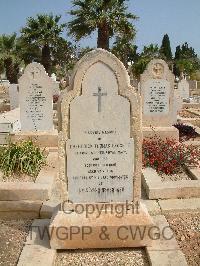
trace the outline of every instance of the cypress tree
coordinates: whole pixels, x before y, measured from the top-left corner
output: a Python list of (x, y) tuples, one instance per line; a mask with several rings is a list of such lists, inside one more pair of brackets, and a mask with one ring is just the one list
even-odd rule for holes
[(161, 53), (167, 61), (173, 60), (172, 59), (172, 54), (170, 42), (168, 34), (165, 34), (163, 38), (162, 43), (160, 50)]

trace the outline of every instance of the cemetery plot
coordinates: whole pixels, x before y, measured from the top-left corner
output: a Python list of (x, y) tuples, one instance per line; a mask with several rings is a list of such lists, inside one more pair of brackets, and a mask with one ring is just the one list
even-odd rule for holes
[[(130, 82), (126, 70), (119, 60), (110, 53), (101, 49), (97, 49), (85, 55), (76, 66), (70, 87), (73, 89), (70, 92), (64, 95), (61, 103), (62, 129), (59, 136), (60, 172), (60, 178), (62, 183), (63, 193), (63, 197), (73, 203), (72, 209), (77, 204), (83, 204), (87, 203), (100, 205), (103, 203), (107, 203), (113, 206), (117, 203), (125, 204), (127, 202), (134, 204), (140, 201), (141, 181), (141, 125), (140, 98), (135, 89), (130, 86)], [(144, 238), (137, 237), (133, 242), (130, 238), (125, 242), (116, 236), (117, 229), (122, 225), (145, 227), (149, 228), (152, 224), (152, 220), (144, 207), (141, 203), (139, 213), (128, 213), (119, 219), (116, 218), (111, 211), (102, 213), (101, 217), (96, 217), (94, 212), (90, 218), (87, 217), (85, 211), (80, 215), (75, 211), (71, 213), (68, 217), (63, 210), (57, 212), (50, 226), (50, 230), (54, 229), (52, 238), (50, 242), (52, 249), (101, 248), (144, 246), (148, 245), (151, 240), (146, 231)], [(72, 225), (76, 225), (82, 230), (83, 225), (89, 225), (92, 229), (92, 233), (85, 242), (81, 237), (79, 233), (76, 238), (70, 240), (64, 239), (62, 240), (57, 237), (55, 232), (60, 226), (67, 227)], [(100, 239), (98, 233), (102, 225), (107, 226), (110, 233), (111, 241)]]
[(200, 173), (199, 168), (193, 169), (187, 169), (187, 175), (189, 175), (189, 179), (181, 180), (176, 180), (172, 181), (168, 180), (162, 181), (162, 177), (153, 169), (151, 168), (147, 168), (143, 170), (142, 178), (142, 182), (143, 188), (144, 188), (149, 199), (172, 199), (181, 198), (200, 197)]

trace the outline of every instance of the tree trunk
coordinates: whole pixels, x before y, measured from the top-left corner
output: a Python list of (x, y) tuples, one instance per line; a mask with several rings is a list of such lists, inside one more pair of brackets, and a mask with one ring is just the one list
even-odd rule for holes
[(8, 58), (4, 60), (5, 72), (6, 70), (6, 76), (10, 83), (13, 84), (17, 84), (18, 80), (19, 67), (18, 64), (13, 64), (12, 58)]
[(100, 48), (107, 50), (109, 50), (109, 37), (110, 39), (109, 32), (109, 27), (106, 22), (104, 23), (98, 27), (98, 32), (97, 47)]
[(50, 76), (51, 72), (51, 54), (49, 46), (47, 44), (43, 46), (42, 51), (42, 64), (44, 67), (46, 71)]

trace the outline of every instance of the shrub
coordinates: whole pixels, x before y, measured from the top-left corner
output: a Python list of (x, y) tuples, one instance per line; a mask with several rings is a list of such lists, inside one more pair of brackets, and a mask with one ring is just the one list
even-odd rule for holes
[(41, 168), (45, 163), (46, 161), (46, 157), (44, 153), (44, 149), (43, 151), (30, 140), (26, 141), (24, 141), (17, 143), (11, 143), (6, 147), (1, 147), (0, 152), (0, 168), (4, 175), (9, 176), (15, 173), (20, 174), (26, 174), (35, 177), (38, 175)]
[(179, 131), (179, 137), (180, 141), (190, 140), (188, 139), (192, 138), (195, 138), (199, 136), (200, 135), (196, 132), (194, 127), (187, 125), (185, 125), (181, 123), (178, 123), (173, 126), (176, 127)]
[(151, 167), (157, 170), (157, 172), (168, 174), (174, 174), (180, 171), (183, 166), (198, 166), (199, 164), (200, 152), (200, 148), (192, 145), (186, 145), (177, 141), (173, 139), (169, 139), (163, 140), (157, 137), (149, 139), (144, 139), (143, 144), (143, 167)]

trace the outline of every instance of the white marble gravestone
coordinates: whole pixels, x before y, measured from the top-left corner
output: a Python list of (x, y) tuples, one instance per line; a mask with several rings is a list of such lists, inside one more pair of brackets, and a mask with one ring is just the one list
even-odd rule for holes
[(182, 95), (182, 99), (189, 99), (190, 95), (189, 90), (189, 84), (187, 80), (183, 79), (178, 83), (178, 88), (180, 91)]
[(174, 104), (176, 113), (180, 112), (182, 109), (183, 104), (182, 91), (181, 93), (180, 88), (178, 88), (174, 90)]
[(146, 70), (141, 76), (141, 90), (143, 110), (143, 126), (147, 127), (152, 126), (159, 126), (157, 127), (164, 126), (162, 127), (172, 126), (174, 119), (173, 120), (174, 110), (174, 77), (165, 61), (158, 59), (153, 59), (148, 65)]
[[(140, 201), (141, 183), (141, 170), (142, 166), (141, 155), (141, 147), (142, 143), (140, 97), (135, 88), (131, 87), (127, 71), (121, 62), (112, 54), (102, 49), (97, 49), (86, 54), (76, 65), (70, 84), (70, 91), (64, 95), (61, 103), (62, 123), (62, 130), (59, 134), (59, 175), (63, 189), (67, 192), (63, 198), (67, 200), (64, 205), (69, 207), (71, 211), (68, 216), (63, 208), (55, 214), (51, 222), (49, 230), (54, 229), (50, 242), (51, 248), (58, 249), (95, 248), (145, 246), (152, 242), (147, 234), (143, 239), (132, 239), (125, 241), (116, 236), (118, 229), (126, 224), (133, 227), (152, 227), (152, 220), (143, 206), (139, 204), (138, 212), (128, 213), (127, 202), (129, 207)], [(69, 228), (74, 225), (81, 230), (83, 226), (88, 226), (92, 232), (85, 241), (79, 233), (72, 239), (61, 239), (54, 233), (56, 228)], [(127, 211), (120, 219), (110, 211), (117, 203), (121, 203)], [(96, 217), (96, 210), (89, 218), (85, 209), (89, 202), (91, 207), (97, 206), (104, 209), (100, 216)], [(99, 236), (99, 230), (103, 227), (109, 228), (111, 233), (109, 242), (102, 240)], [(77, 213), (76, 208), (77, 204), (83, 206), (83, 211), (81, 215)], [(111, 206), (107, 214), (105, 210), (105, 203)]]
[(19, 91), (18, 84), (9, 84), (9, 89), (8, 87), (9, 92), (10, 108), (12, 110), (19, 107)]
[[(138, 184), (140, 177), (136, 178), (135, 185), (133, 189), (133, 179), (134, 173), (141, 171), (141, 161), (138, 155), (142, 143), (134, 140), (141, 135), (141, 124), (139, 98), (139, 94), (130, 86), (128, 74), (120, 61), (101, 49), (98, 49), (88, 54), (88, 58), (84, 61), (82, 59), (82, 66), (78, 63), (74, 71), (70, 89), (68, 93), (64, 95), (61, 105), (62, 123), (62, 130), (61, 135), (63, 135), (67, 161), (62, 157), (60, 161), (63, 162), (62, 175), (61, 179), (67, 179), (67, 195), (68, 199), (74, 202), (122, 202), (133, 200), (138, 194)], [(128, 85), (132, 90), (128, 90)]]
[(148, 64), (146, 69), (141, 76), (140, 84), (142, 100), (142, 114), (143, 134), (144, 138), (159, 137), (163, 139), (170, 138), (179, 139), (179, 134), (177, 129), (172, 125), (177, 122), (177, 110), (176, 101), (174, 93), (174, 76), (170, 70), (167, 64), (164, 60), (158, 59), (154, 59)]
[(99, 61), (88, 69), (84, 77), (82, 84), (82, 95), (71, 102), (70, 109), (70, 118), (71, 122), (70, 131), (70, 139), (66, 143), (68, 152), (67, 159), (67, 171), (69, 191), (69, 199), (74, 202), (106, 202), (110, 201), (121, 202), (133, 199), (132, 180), (132, 167), (134, 167), (134, 142), (130, 135), (130, 104), (128, 100), (118, 94), (118, 85), (116, 77), (109, 67)]
[(20, 117), (21, 121), (22, 131), (44, 131), (53, 130), (53, 106), (52, 89), (54, 82), (47, 74), (44, 68), (41, 64), (37, 63), (30, 63), (26, 68), (24, 74), (20, 77), (19, 82), (19, 93), (20, 113)]

